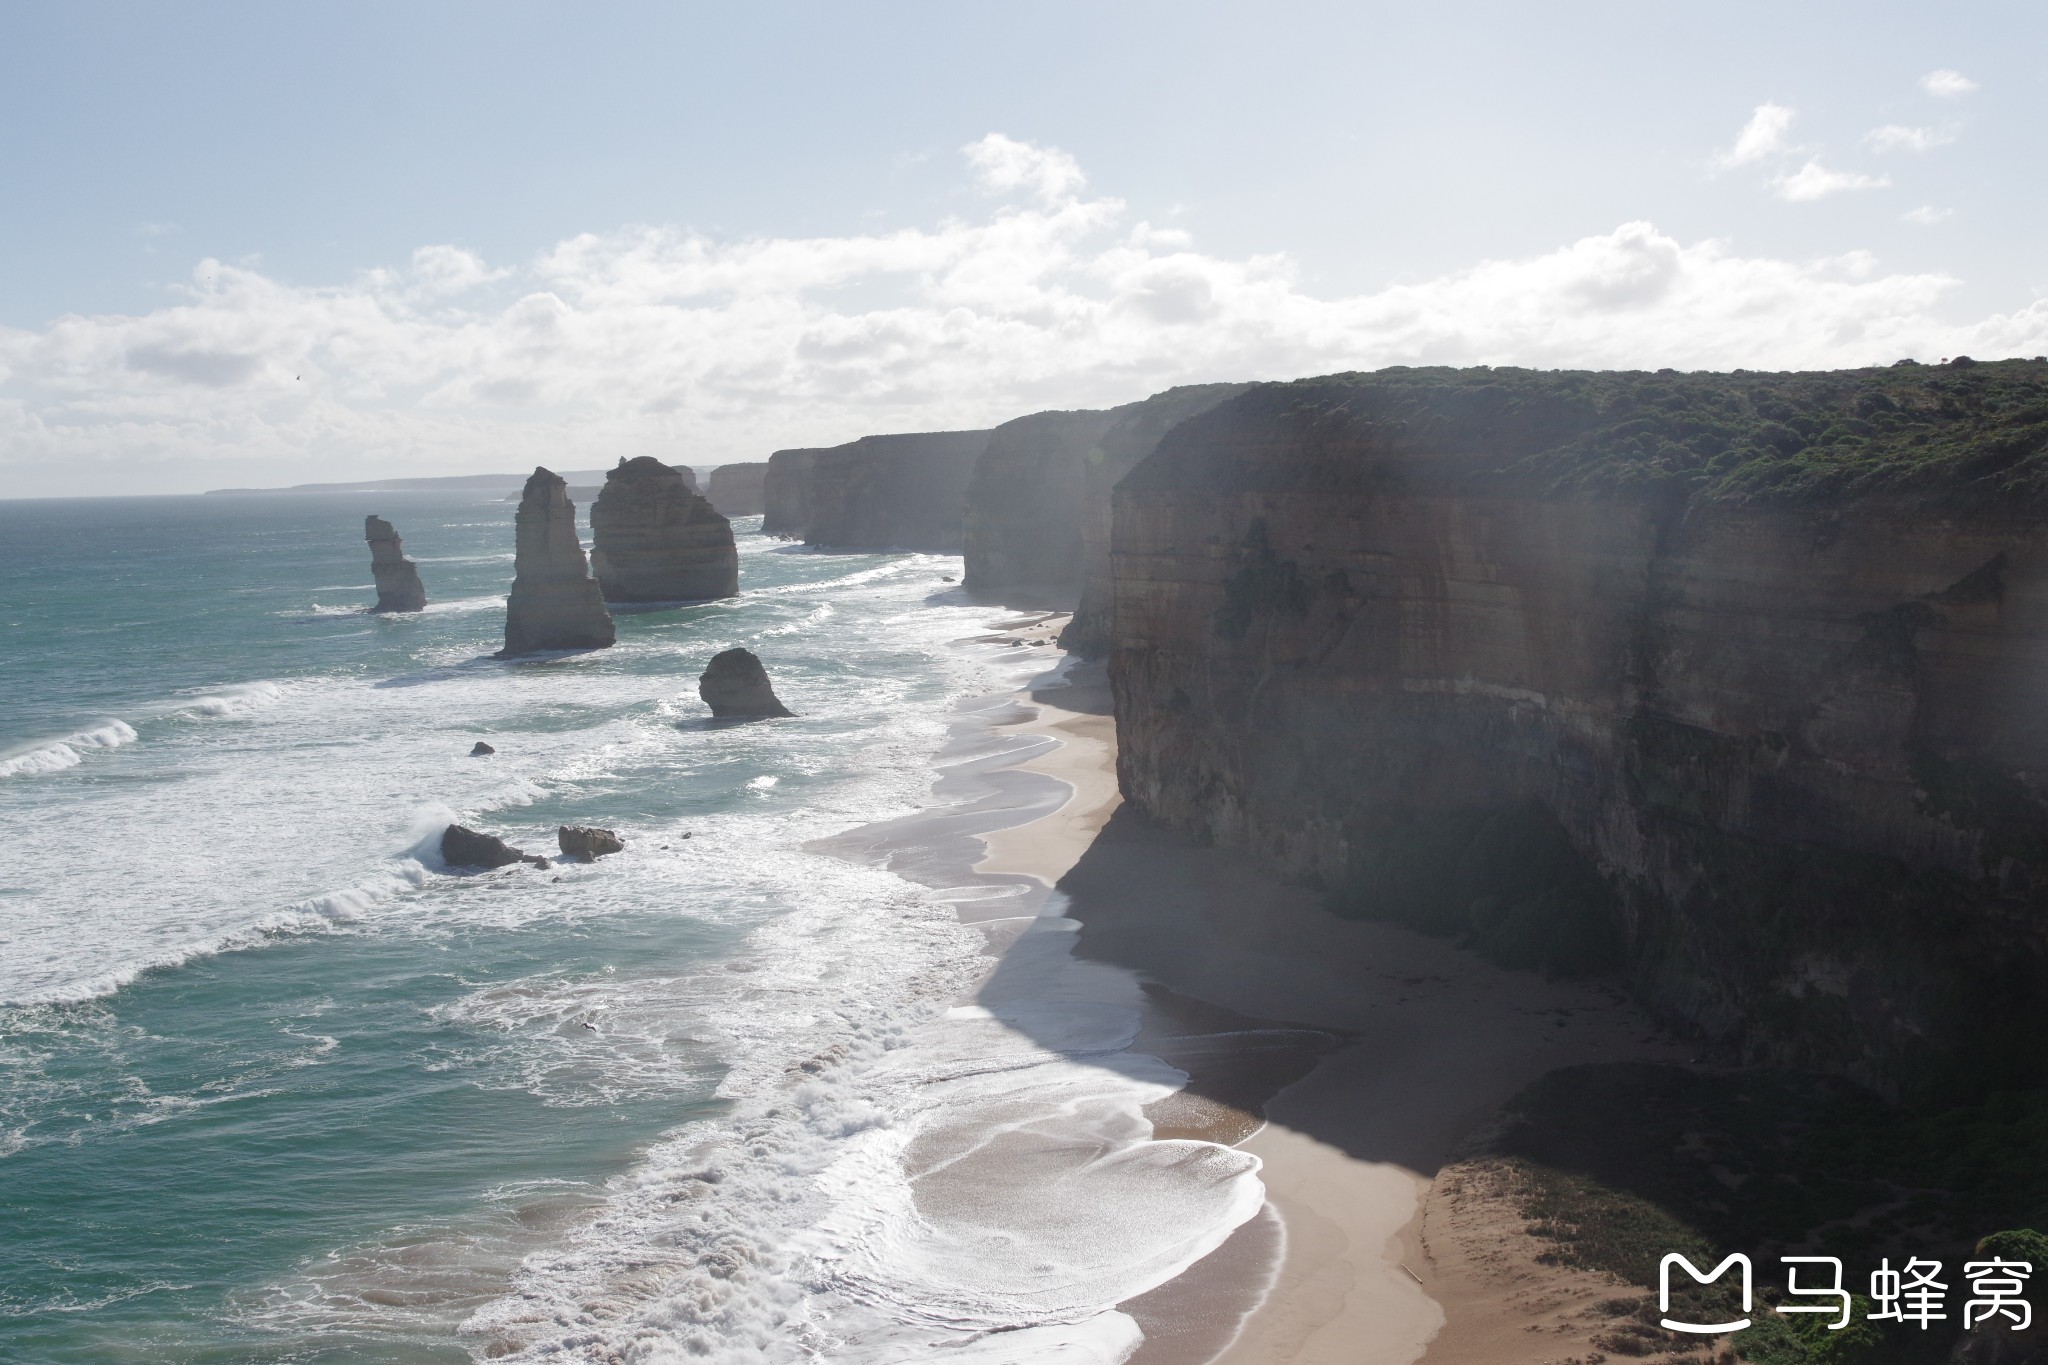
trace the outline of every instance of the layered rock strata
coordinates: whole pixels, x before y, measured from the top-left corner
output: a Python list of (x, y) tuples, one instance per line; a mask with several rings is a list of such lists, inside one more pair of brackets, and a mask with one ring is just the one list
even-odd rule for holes
[(497, 657), (508, 658), (537, 652), (605, 648), (615, 643), (615, 628), (577, 536), (574, 504), (567, 498), (564, 480), (542, 467), (529, 477), (515, 519), (515, 578), (508, 601), (505, 644)]
[(408, 613), (422, 611), (427, 603), (427, 597), (415, 564), (403, 556), (402, 540), (389, 522), (375, 515), (366, 517), (365, 536), (371, 551), (372, 573), (377, 592), (377, 602), (371, 610), (377, 613)]
[(2048, 497), (2048, 365), (2011, 362), (1793, 376), (1400, 371), (1257, 387), (1175, 428), (1114, 491), (1114, 688), (1124, 794), (1160, 822), (1330, 888), (1333, 906), (1456, 933), (1512, 962), (1590, 967), (1612, 954), (1657, 1008), (1755, 1059), (1836, 1070), (1898, 1094), (2044, 1080), (2048, 995)]
[(592, 509), (593, 547), (591, 563), (606, 602), (623, 604), (704, 600), (736, 595), (738, 560), (729, 522), (688, 486), (678, 471), (650, 457), (623, 460), (611, 471)]
[(799, 540), (804, 538), (810, 522), (810, 486), (820, 448), (794, 448), (774, 452), (766, 464), (763, 480), (763, 533), (784, 539)]
[(763, 514), (765, 506), (765, 480), (769, 466), (767, 462), (739, 462), (719, 465), (712, 470), (708, 478), (706, 496), (717, 511), (729, 518)]
[(990, 435), (988, 430), (868, 436), (848, 444), (817, 451), (807, 481), (803, 538), (807, 544), (832, 549), (906, 550), (958, 555), (964, 540), (965, 492)]
[(715, 719), (757, 719), (789, 717), (793, 715), (776, 697), (765, 669), (757, 655), (743, 648), (734, 648), (722, 652), (712, 658), (700, 678), (699, 693)]
[(1103, 436), (1122, 411), (1043, 411), (994, 427), (966, 493), (963, 536), (964, 586), (972, 592), (1034, 595), (1066, 605), (1079, 586), (1081, 547), (1081, 508), (1084, 471)]
[(1168, 430), (1244, 391), (1244, 383), (1179, 386), (1114, 410), (1117, 420), (1100, 438), (1083, 465), (1075, 518), (1079, 528), (1079, 549), (1076, 559), (1080, 588), (1078, 605), (1059, 642), (1063, 648), (1096, 658), (1110, 650), (1113, 591), (1111, 581), (1112, 494), (1115, 485), (1155, 449)]

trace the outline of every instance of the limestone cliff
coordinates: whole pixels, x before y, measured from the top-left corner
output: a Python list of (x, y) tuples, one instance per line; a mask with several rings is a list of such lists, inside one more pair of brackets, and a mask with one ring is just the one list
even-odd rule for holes
[(765, 504), (765, 477), (769, 466), (767, 462), (740, 462), (718, 465), (709, 476), (705, 495), (719, 513), (729, 518), (763, 514)]
[(990, 434), (987, 430), (867, 436), (848, 444), (817, 451), (807, 480), (805, 542), (831, 549), (893, 549), (957, 555), (963, 548), (965, 493)]
[(424, 610), (428, 599), (415, 564), (403, 556), (402, 540), (389, 522), (374, 515), (366, 517), (365, 536), (371, 551), (373, 579), (377, 590), (377, 602), (371, 610), (377, 613), (408, 613)]
[(1043, 411), (994, 427), (965, 496), (963, 585), (972, 591), (1036, 595), (1054, 603), (1069, 600), (1079, 587), (1083, 472), (1103, 435), (1124, 411)]
[(1153, 451), (1165, 434), (1180, 423), (1242, 392), (1246, 386), (1238, 383), (1181, 386), (1114, 410), (1116, 420), (1089, 452), (1083, 467), (1075, 516), (1080, 534), (1076, 560), (1080, 588), (1079, 603), (1059, 642), (1064, 648), (1095, 657), (1108, 652), (1111, 642), (1111, 587), (1110, 552), (1113, 486)]
[(649, 456), (622, 461), (611, 471), (592, 509), (593, 549), (591, 563), (605, 601), (618, 604), (687, 601), (729, 597), (737, 594), (737, 556), (729, 522), (704, 498), (691, 490), (677, 470)]
[(768, 461), (763, 480), (763, 533), (785, 539), (803, 540), (810, 522), (810, 486), (820, 448), (794, 448), (774, 452)]
[(1175, 428), (1114, 492), (1114, 685), (1125, 795), (1159, 820), (1330, 888), (1333, 906), (1456, 933), (1508, 960), (1568, 967), (1624, 963), (1650, 1003), (1757, 1059), (1835, 1069), (1898, 1093), (2043, 1079), (2048, 1020), (2048, 363), (2007, 362), (1794, 375), (1398, 370), (1255, 388)]
[(615, 629), (595, 580), (589, 576), (587, 561), (577, 534), (574, 504), (567, 498), (565, 481), (545, 468), (538, 468), (528, 480), (515, 519), (515, 578), (508, 601), (505, 644), (497, 657), (508, 658), (543, 651), (605, 648), (615, 643)]

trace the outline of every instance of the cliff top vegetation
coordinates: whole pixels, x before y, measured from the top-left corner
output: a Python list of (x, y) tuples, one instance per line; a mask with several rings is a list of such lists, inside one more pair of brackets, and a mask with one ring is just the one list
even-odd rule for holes
[(1311, 446), (1336, 457), (1440, 458), (1438, 473), (1544, 492), (1785, 500), (1888, 492), (1970, 502), (2048, 497), (2048, 359), (1975, 362), (1963, 357), (1936, 366), (1905, 362), (1879, 368), (1813, 372), (1543, 371), (1509, 368), (1400, 367), (1261, 385), (1188, 425), (1191, 433), (1256, 414), (1298, 429)]

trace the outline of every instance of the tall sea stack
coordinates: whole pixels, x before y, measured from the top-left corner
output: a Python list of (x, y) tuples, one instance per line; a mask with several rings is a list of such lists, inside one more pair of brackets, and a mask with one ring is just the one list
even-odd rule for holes
[(378, 613), (405, 613), (422, 611), (428, 600), (415, 564), (403, 557), (402, 541), (392, 524), (373, 514), (366, 518), (365, 535), (371, 550), (373, 576), (378, 595), (377, 602), (372, 611)]
[(592, 564), (605, 601), (615, 603), (675, 602), (729, 597), (737, 594), (737, 556), (729, 521), (692, 489), (678, 470), (645, 456), (622, 461), (611, 471), (592, 509), (593, 547)]
[(515, 578), (508, 602), (505, 646), (496, 657), (507, 658), (543, 651), (606, 648), (615, 643), (615, 628), (587, 562), (576, 531), (574, 504), (567, 497), (565, 481), (545, 468), (537, 468), (526, 484), (516, 516)]

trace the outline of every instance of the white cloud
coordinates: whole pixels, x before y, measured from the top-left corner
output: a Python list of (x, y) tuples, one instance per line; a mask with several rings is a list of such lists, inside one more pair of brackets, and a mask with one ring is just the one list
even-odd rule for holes
[(1713, 161), (1717, 168), (1725, 169), (1752, 163), (1771, 155), (1791, 150), (1785, 138), (1796, 116), (1796, 111), (1789, 107), (1769, 102), (1757, 106), (1729, 149), (1716, 155)]
[(1073, 156), (1054, 148), (1042, 148), (993, 132), (961, 148), (986, 192), (1007, 193), (1020, 189), (1028, 190), (1046, 202), (1059, 202), (1076, 196), (1085, 185), (1085, 177)]
[(1950, 208), (1930, 206), (1919, 206), (1901, 215), (1903, 221), (1920, 225), (1931, 225), (1945, 221), (1954, 216), (1954, 210)]
[(1872, 129), (1864, 138), (1865, 144), (1880, 152), (1901, 151), (1922, 152), (1953, 142), (1953, 132), (1920, 127), (1891, 124)]
[(1943, 98), (1957, 98), (1975, 91), (1979, 88), (1978, 83), (1951, 69), (1944, 68), (1932, 71), (1923, 76), (1919, 82), (1923, 89), (1932, 95)]
[(720, 240), (665, 227), (578, 235), (515, 267), (495, 267), (456, 247), (424, 247), (406, 267), (323, 287), (283, 284), (248, 266), (201, 261), (172, 304), (140, 315), (66, 316), (38, 330), (0, 329), (0, 462), (11, 494), (153, 491), (385, 474), (515, 470), (536, 463), (588, 468), (641, 452), (702, 463), (761, 458), (777, 447), (841, 442), (869, 432), (984, 425), (1043, 408), (1114, 405), (1184, 381), (1280, 378), (1393, 364), (1720, 368), (1823, 367), (1885, 362), (1900, 356), (2048, 352), (2048, 303), (1962, 326), (1936, 312), (1957, 282), (1943, 275), (1888, 273), (1866, 252), (1810, 261), (1744, 256), (1720, 240), (1683, 242), (1639, 221), (1558, 248), (1342, 298), (1308, 293), (1288, 257), (1208, 255), (1188, 233), (1132, 222), (1118, 200), (1086, 197), (1072, 159), (1006, 138), (975, 143), (969, 165), (1035, 197), (931, 226), (826, 237)]
[(1778, 176), (1771, 182), (1779, 197), (1789, 202), (1812, 202), (1838, 193), (1888, 187), (1891, 182), (1887, 176), (1871, 176), (1853, 172), (1829, 170), (1814, 160), (1808, 160), (1796, 171)]

